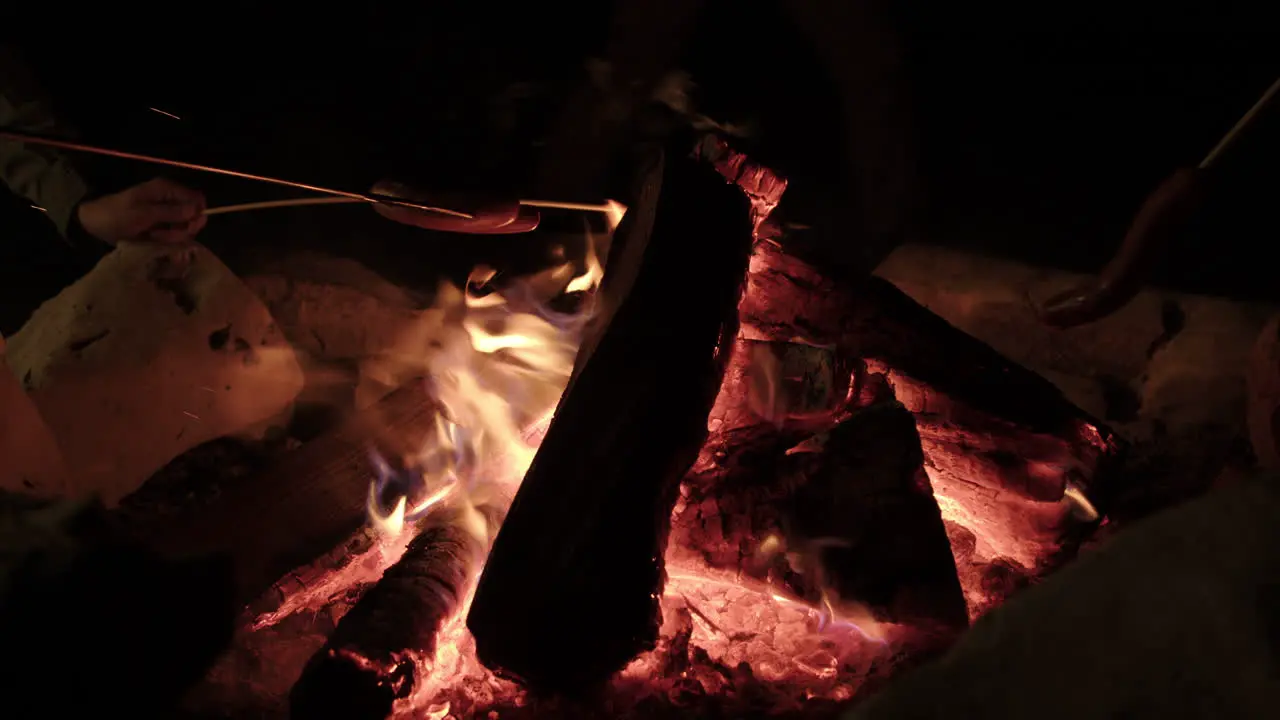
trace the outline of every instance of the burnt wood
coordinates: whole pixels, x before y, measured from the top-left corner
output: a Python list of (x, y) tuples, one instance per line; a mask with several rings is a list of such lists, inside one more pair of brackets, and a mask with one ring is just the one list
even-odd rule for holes
[[(815, 343), (836, 346), (838, 359), (869, 362), (872, 372), (886, 374), (897, 396), (916, 416), (926, 447), (946, 447), (954, 457), (970, 456), (1002, 484), (1000, 489), (1037, 502), (1060, 500), (1067, 476), (1100, 499), (1126, 443), (1102, 422), (1075, 406), (1051, 382), (948, 323), (878, 276), (837, 280), (786, 251), (785, 241), (759, 243), (742, 309), (742, 322), (750, 337), (785, 341), (798, 336)], [(1038, 476), (1027, 468), (1028, 459), (1063, 468), (1063, 472)]]
[(418, 679), (421, 658), (432, 658), (441, 626), (460, 608), (470, 582), (483, 559), (486, 542), (465, 530), (455, 513), (435, 518), (409, 544), (403, 555), (340, 621), (325, 646), (312, 657), (290, 694), (290, 717), (299, 720), (339, 717), (351, 720), (380, 720), (390, 716), (395, 700), (409, 695)]
[(804, 456), (804, 479), (792, 500), (787, 535), (792, 545), (811, 548), (821, 568), (823, 589), (833, 592), (840, 602), (861, 603), (881, 620), (940, 630), (947, 636), (968, 626), (968, 613), (942, 517), (924, 469), (924, 458), (914, 416), (897, 402), (883, 402), (859, 410), (828, 432), (822, 451)]
[(397, 458), (407, 453), (431, 431), (438, 408), (418, 381), (395, 391), (342, 424), (287, 455), (263, 473), (230, 486), (207, 503), (163, 515), (126, 513), (117, 519), (137, 539), (169, 556), (220, 555), (229, 558), (234, 571), (236, 603), (244, 606), (260, 596), (285, 572), (315, 559), (353, 534), (366, 520), (369, 485), (374, 473), (369, 463), (369, 450), (379, 447), (387, 457)]
[[(737, 328), (737, 308), (753, 241), (748, 202), (737, 188), (728, 184), (709, 166), (685, 157), (668, 158), (662, 166), (661, 185), (649, 238), (633, 237), (646, 224), (625, 220), (610, 251), (609, 274), (634, 278), (560, 404), (545, 439), (516, 496), (484, 570), (468, 620), (481, 662), (542, 692), (577, 692), (597, 686), (656, 641), (667, 529), (678, 486), (706, 438), (708, 417)], [(642, 253), (626, 251), (647, 240)]]

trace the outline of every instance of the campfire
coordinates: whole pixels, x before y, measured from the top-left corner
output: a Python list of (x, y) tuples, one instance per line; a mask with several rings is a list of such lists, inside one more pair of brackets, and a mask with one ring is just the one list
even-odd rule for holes
[(841, 279), (802, 258), (767, 220), (784, 195), (786, 182), (715, 139), (705, 139), (691, 156), (657, 154), (609, 243), (593, 242), (584, 269), (567, 263), (513, 282), (479, 267), (463, 288), (444, 287), (436, 298), (433, 327), (409, 334), (383, 361), (385, 383), (400, 386), (352, 422), (290, 454), (265, 483), (226, 493), (208, 505), (153, 523), (146, 532), (180, 551), (231, 550), (239, 558), (238, 593), (248, 607), (235, 644), (189, 701), (207, 708), (288, 708), (291, 718), (651, 717), (669, 712), (831, 716), (902, 670), (941, 651), (976, 618), (1069, 558), (1098, 521), (1119, 439), (1044, 380), (937, 317), (881, 279)]

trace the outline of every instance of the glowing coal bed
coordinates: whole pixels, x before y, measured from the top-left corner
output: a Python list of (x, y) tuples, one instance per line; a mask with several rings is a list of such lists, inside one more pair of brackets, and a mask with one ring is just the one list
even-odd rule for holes
[[(943, 521), (970, 618), (986, 611), (1042, 571), (1072, 516), (1091, 512), (1079, 491), (1043, 500), (1001, 490), (1009, 481), (980, 459), (984, 438), (967, 436), (951, 419), (946, 398), (891, 367), (833, 350), (817, 410), (779, 389), (792, 381), (778, 352), (761, 353), (760, 343), (823, 349), (840, 343), (822, 343), (821, 321), (796, 323), (841, 312), (829, 281), (767, 240), (760, 240), (753, 258), (740, 311), (742, 325), (716, 405), (708, 421), (709, 439), (681, 489), (667, 547), (660, 641), (588, 698), (535, 698), (515, 682), (495, 676), (478, 661), (465, 621), (479, 567), (429, 650), (398, 658), (412, 669), (399, 675), (394, 718), (654, 717), (734, 716), (831, 717), (943, 642), (934, 628), (877, 622), (867, 608), (827, 593), (820, 578), (798, 583), (760, 567), (804, 569), (808, 548), (787, 546), (760, 512), (771, 504), (768, 492), (753, 500), (736, 491), (727, 448), (753, 429), (800, 428), (801, 439), (786, 454), (821, 453), (822, 434), (859, 406), (858, 390), (875, 378), (915, 415), (932, 494)], [(583, 318), (554, 317), (535, 307), (549, 293), (592, 290), (602, 270), (594, 263), (576, 279), (562, 267), (521, 285), (521, 300), (446, 291), (439, 302), (448, 318), (423, 364), (448, 418), (413, 465), (417, 490), (387, 501), (387, 467), (370, 492), (371, 527), (325, 557), (284, 577), (247, 615), (237, 642), (190, 700), (223, 717), (282, 717), (290, 687), (340, 619), (405, 551), (414, 522), (451, 508), (483, 547), (491, 541), (502, 514), (477, 512), (510, 502), (572, 369)], [(742, 167), (719, 168), (748, 191), (762, 220), (782, 192), (742, 176)], [(1081, 425), (1079, 444), (1100, 453), (1107, 449), (1096, 428)], [(531, 292), (541, 284), (554, 289), (547, 293)]]

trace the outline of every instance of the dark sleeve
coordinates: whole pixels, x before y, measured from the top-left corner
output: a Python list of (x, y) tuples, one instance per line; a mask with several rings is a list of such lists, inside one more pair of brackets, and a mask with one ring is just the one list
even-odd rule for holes
[[(46, 212), (65, 238), (76, 233), (72, 223), (74, 210), (87, 193), (87, 185), (64, 156), (49, 149), (32, 147), (21, 143), (0, 139), (0, 177), (9, 188)], [(49, 105), (27, 71), (15, 49), (0, 44), (0, 126), (34, 132), (57, 134), (61, 130)]]

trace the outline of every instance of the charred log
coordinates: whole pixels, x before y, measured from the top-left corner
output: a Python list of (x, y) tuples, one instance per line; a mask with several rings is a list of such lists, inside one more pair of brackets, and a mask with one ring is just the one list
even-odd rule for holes
[(837, 424), (757, 425), (737, 428), (721, 435), (700, 467), (687, 477), (673, 521), (673, 542), (709, 566), (747, 574), (817, 603), (824, 595), (841, 603), (868, 608), (877, 619), (936, 630), (940, 640), (967, 626), (968, 613), (948, 535), (924, 468), (924, 458), (914, 416), (894, 400), (888, 385), (867, 383), (860, 395), (863, 406)]
[(402, 557), (345, 615), (324, 647), (312, 657), (290, 695), (291, 718), (299, 719), (339, 717), (351, 720), (380, 720), (390, 716), (394, 702), (412, 692), (419, 667), (430, 660), (436, 648), (436, 638), (443, 624), (459, 610), (478, 565), (483, 561), (486, 540), (467, 529), (456, 516), (435, 519), (411, 541)]
[(820, 569), (823, 590), (832, 591), (840, 601), (861, 603), (879, 619), (954, 632), (968, 626), (968, 615), (945, 527), (923, 466), (924, 459), (914, 417), (899, 403), (884, 403), (859, 410), (828, 433), (822, 451), (803, 455), (806, 479), (793, 497), (788, 536), (790, 543), (811, 548)]
[(404, 457), (431, 428), (438, 409), (419, 384), (413, 383), (392, 393), (347, 422), (288, 455), (264, 473), (225, 489), (209, 502), (168, 514), (124, 513), (120, 519), (143, 543), (172, 556), (219, 554), (229, 557), (234, 568), (237, 602), (242, 606), (254, 600), (284, 573), (323, 554), (356, 531), (365, 522), (370, 474), (368, 450), (379, 446), (387, 458)]
[(1102, 423), (1075, 406), (1053, 384), (946, 322), (884, 280), (873, 277), (841, 284), (771, 242), (758, 242), (742, 310), (743, 334), (749, 338), (778, 341), (800, 338), (809, 343), (834, 347), (839, 362), (865, 366), (852, 375), (853, 391), (870, 383), (889, 382), (895, 397), (915, 415), (935, 490), (956, 502), (955, 507), (985, 507), (1008, 528), (996, 546), (983, 549), (985, 555), (1009, 557), (1030, 570), (1062, 536), (1060, 522), (1066, 489), (1072, 485), (1104, 511), (1122, 441)]
[[(538, 691), (581, 692), (604, 681), (657, 639), (667, 526), (679, 483), (707, 437), (707, 420), (737, 328), (736, 313), (752, 241), (748, 202), (709, 167), (684, 158), (668, 158), (661, 172), (661, 193), (655, 208), (635, 207), (615, 236), (609, 263), (611, 276), (628, 279), (629, 288), (566, 393), (540, 449), (519, 490), (482, 575), (468, 621), (481, 660), (491, 668), (519, 678)], [(649, 238), (644, 234), (646, 213), (653, 219)]]
[[(837, 277), (800, 258), (820, 254), (789, 237), (757, 243), (752, 259), (748, 288), (740, 310), (745, 339), (805, 343), (836, 348), (838, 359), (871, 361), (898, 380), (963, 408), (966, 423), (1002, 434), (1017, 433), (1054, 436), (1071, 443), (1092, 446), (1091, 460), (1117, 449), (1120, 441), (1096, 419), (1071, 404), (1051, 382), (1006, 358), (984, 343), (953, 326), (879, 277)], [(777, 207), (788, 184), (773, 172), (713, 137), (703, 137), (696, 150), (728, 180), (736, 184), (752, 202), (753, 221), (759, 224)], [(768, 238), (779, 234), (776, 227), (761, 233)]]

